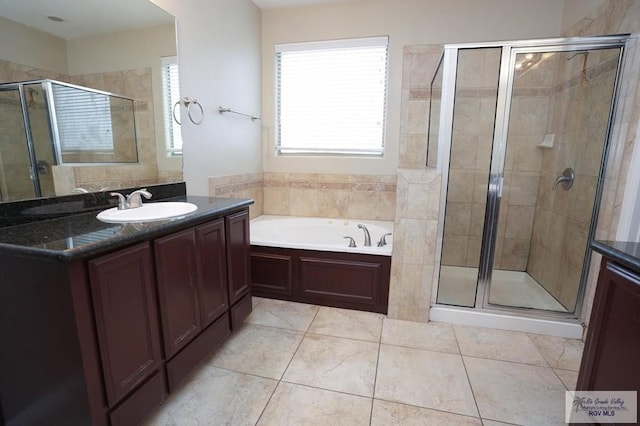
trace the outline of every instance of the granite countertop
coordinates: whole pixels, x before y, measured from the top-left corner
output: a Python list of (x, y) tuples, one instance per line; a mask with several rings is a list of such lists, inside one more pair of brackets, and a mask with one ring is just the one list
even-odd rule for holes
[(96, 217), (100, 210), (70, 215), (56, 218), (0, 228), (0, 253), (29, 255), (68, 261), (95, 255), (133, 243), (176, 231), (253, 204), (253, 200), (247, 199), (208, 197), (182, 195), (175, 197), (162, 199), (161, 201), (185, 201), (197, 205), (198, 209), (194, 212), (180, 218), (140, 223), (112, 224), (99, 221)]
[(640, 243), (636, 242), (612, 241), (594, 241), (590, 246), (596, 251), (627, 267), (640, 272)]

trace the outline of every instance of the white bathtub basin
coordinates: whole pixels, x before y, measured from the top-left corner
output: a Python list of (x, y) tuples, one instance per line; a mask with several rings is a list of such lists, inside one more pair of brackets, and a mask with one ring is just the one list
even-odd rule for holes
[(97, 216), (98, 220), (108, 223), (130, 223), (156, 221), (184, 216), (197, 210), (197, 206), (191, 203), (183, 202), (158, 202), (154, 203), (148, 203), (144, 204), (140, 207), (130, 209), (120, 210), (116, 207), (100, 212)]
[[(300, 217), (265, 215), (252, 220), (250, 235), (252, 245), (300, 249), (383, 255), (390, 256), (392, 251), (393, 239), (392, 235), (385, 238), (387, 245), (378, 248), (377, 244), (382, 235), (393, 232), (393, 223), (385, 221)], [(356, 226), (363, 223), (368, 229), (370, 234), (371, 246), (364, 246), (364, 232)], [(344, 236), (350, 236), (355, 240), (357, 247), (348, 247), (350, 241)]]

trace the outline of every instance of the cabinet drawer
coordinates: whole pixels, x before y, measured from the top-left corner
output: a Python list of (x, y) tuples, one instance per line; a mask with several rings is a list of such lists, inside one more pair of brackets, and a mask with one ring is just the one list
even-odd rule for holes
[(157, 371), (153, 376), (130, 396), (110, 414), (111, 426), (130, 425), (134, 425), (140, 423), (151, 411), (162, 403), (165, 397), (166, 392), (164, 383), (165, 381), (162, 371)]
[(174, 358), (167, 362), (167, 373), (170, 393), (174, 391), (188, 374), (210, 353), (216, 348), (230, 335), (229, 320), (228, 313), (225, 313), (207, 328), (189, 345), (177, 354)]
[(247, 316), (251, 313), (252, 309), (252, 302), (251, 293), (248, 293), (238, 302), (231, 308), (231, 326), (232, 330), (237, 330)]

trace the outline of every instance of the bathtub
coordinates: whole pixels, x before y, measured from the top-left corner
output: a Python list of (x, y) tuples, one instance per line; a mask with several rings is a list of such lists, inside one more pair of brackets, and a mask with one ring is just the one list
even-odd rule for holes
[[(387, 245), (377, 248), (377, 244), (383, 234), (393, 233), (393, 223), (385, 221), (300, 217), (286, 216), (264, 215), (252, 220), (250, 226), (250, 236), (252, 245), (298, 249), (369, 254), (391, 256), (393, 239), (392, 235), (385, 237)], [(358, 223), (365, 225), (369, 231), (371, 239), (371, 247), (364, 246), (364, 230), (357, 228)], [(350, 236), (355, 240), (357, 247), (349, 247), (349, 240), (344, 236)]]
[[(376, 247), (381, 236), (393, 232), (393, 224), (389, 222), (361, 220), (295, 217), (265, 215), (252, 220), (250, 224), (252, 293), (256, 296), (320, 305), (382, 313), (387, 314), (392, 246), (392, 236), (386, 236), (387, 246)], [(371, 246), (364, 247), (364, 230), (357, 228), (358, 223), (365, 225), (370, 232)], [(350, 236), (356, 241), (357, 247), (349, 247), (349, 240), (343, 236)]]

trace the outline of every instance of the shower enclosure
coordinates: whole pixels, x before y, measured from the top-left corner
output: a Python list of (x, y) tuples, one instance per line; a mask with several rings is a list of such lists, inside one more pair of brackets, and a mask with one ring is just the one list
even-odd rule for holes
[(37, 80), (21, 82), (0, 84), (0, 201), (12, 201), (38, 197), (55, 195), (54, 166), (71, 163), (87, 163), (138, 162), (135, 126), (134, 103), (132, 99), (93, 89), (52, 80)]
[[(427, 166), (438, 164), (442, 171), (443, 188), (439, 235), (440, 265), (436, 299), (438, 304), (484, 311), (519, 313), (543, 317), (579, 318), (590, 259), (589, 241), (592, 235), (600, 197), (612, 117), (626, 36), (596, 37), (479, 44), (447, 45), (432, 83), (432, 105), (430, 127), (439, 127), (437, 132), (430, 128)], [(439, 137), (437, 145), (432, 138), (437, 133)]]

